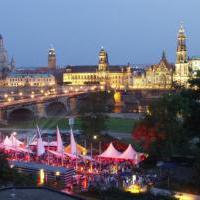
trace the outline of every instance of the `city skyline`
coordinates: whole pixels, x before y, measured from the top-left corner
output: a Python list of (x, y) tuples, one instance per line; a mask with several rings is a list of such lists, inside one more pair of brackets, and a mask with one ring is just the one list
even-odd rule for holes
[[(161, 2), (154, 0), (150, 2), (140, 1), (133, 2), (128, 0), (122, 2), (118, 0), (114, 1), (95, 1), (87, 0), (83, 2), (73, 1), (66, 2), (62, 0), (55, 2), (50, 0), (41, 2), (26, 2), (23, 0), (17, 3), (10, 0), (1, 2), (2, 8), (0, 15), (0, 23), (2, 24), (0, 32), (3, 36), (5, 41), (5, 46), (11, 58), (13, 54), (16, 61), (17, 67), (24, 67), (43, 66), (47, 65), (48, 49), (52, 43), (56, 51), (58, 65), (70, 65), (95, 64), (98, 62), (97, 55), (102, 45), (106, 49), (109, 55), (109, 62), (112, 64), (126, 64), (129, 62), (133, 64), (142, 64), (155, 63), (159, 60), (163, 50), (166, 50), (167, 56), (171, 62), (175, 62), (175, 56), (177, 41), (177, 33), (182, 21), (186, 30), (188, 52), (189, 56), (200, 54), (198, 37), (200, 30), (196, 29), (198, 22), (198, 2), (194, 0), (187, 3), (179, 0), (170, 5), (167, 0)], [(194, 5), (192, 11), (188, 12), (188, 8), (191, 3)], [(9, 16), (5, 14), (11, 12)], [(170, 16), (167, 15), (170, 11)]]

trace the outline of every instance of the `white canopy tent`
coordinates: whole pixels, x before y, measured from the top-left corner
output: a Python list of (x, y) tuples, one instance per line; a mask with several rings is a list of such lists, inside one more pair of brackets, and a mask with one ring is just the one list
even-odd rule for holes
[(118, 157), (119, 159), (132, 160), (136, 160), (137, 154), (138, 154), (132, 146), (130, 143), (129, 145), (125, 151)]
[(40, 156), (44, 154), (45, 153), (45, 149), (41, 136), (40, 130), (38, 126), (37, 127), (37, 156)]
[(9, 138), (9, 139), (12, 143), (12, 146), (14, 146), (18, 147), (22, 145), (24, 145), (24, 143), (18, 140), (14, 134), (13, 132)]
[(98, 156), (98, 157), (103, 158), (111, 158), (116, 159), (114, 158), (119, 158), (119, 157), (121, 154), (122, 153), (115, 149), (115, 148), (112, 143), (113, 142), (111, 142), (108, 147), (103, 153)]
[(73, 155), (77, 155), (78, 151), (77, 153), (77, 145), (73, 134), (72, 127), (70, 130), (70, 140), (71, 154)]

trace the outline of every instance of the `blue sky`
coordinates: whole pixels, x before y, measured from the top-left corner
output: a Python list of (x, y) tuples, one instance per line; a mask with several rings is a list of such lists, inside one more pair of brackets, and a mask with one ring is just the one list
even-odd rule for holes
[(47, 64), (47, 53), (51, 43), (56, 48), (57, 54), (57, 60), (59, 65), (75, 64), (96, 64), (98, 60), (97, 55), (102, 45), (109, 53), (109, 60), (111, 64), (142, 63), (155, 63), (159, 61), (163, 48), (167, 51), (168, 58), (173, 63), (175, 59), (176, 41), (177, 32), (181, 21), (183, 21), (188, 38), (187, 44), (190, 56), (200, 54), (200, 27), (199, 16), (200, 0), (100, 0), (5, 0), (1, 0), (0, 5), (1, 9), (0, 14), (0, 33), (4, 36), (5, 44), (10, 56), (14, 56), (18, 67), (25, 66), (43, 66)]

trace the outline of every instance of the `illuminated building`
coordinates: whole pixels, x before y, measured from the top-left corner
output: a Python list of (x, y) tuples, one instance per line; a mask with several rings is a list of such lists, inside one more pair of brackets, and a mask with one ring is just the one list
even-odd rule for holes
[(22, 87), (26, 86), (35, 87), (39, 87), (52, 86), (56, 84), (56, 81), (54, 76), (50, 74), (21, 74), (11, 73), (6, 79), (6, 85), (10, 87)]
[(102, 48), (101, 49), (99, 53), (99, 61), (98, 65), (92, 66), (67, 66), (65, 71), (63, 74), (63, 80), (64, 84), (69, 85), (99, 85), (103, 86), (107, 88), (120, 89), (124, 89), (129, 88), (132, 84), (132, 70), (130, 66), (130, 65), (123, 66), (115, 65), (117, 66), (109, 65), (107, 52)]
[(200, 68), (200, 56), (194, 56), (190, 58), (188, 62), (189, 62), (189, 71), (193, 73), (191, 74), (195, 76), (198, 70), (199, 72)]
[(157, 64), (152, 65), (144, 70), (144, 72), (138, 76), (134, 76), (133, 81), (133, 88), (140, 88), (159, 89), (168, 89), (172, 87), (173, 75), (174, 66), (168, 62), (166, 56), (164, 51), (161, 59), (159, 63)]

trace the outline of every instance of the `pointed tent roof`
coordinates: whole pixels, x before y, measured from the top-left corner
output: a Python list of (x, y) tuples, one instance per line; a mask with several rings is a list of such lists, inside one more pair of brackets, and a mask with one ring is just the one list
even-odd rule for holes
[(45, 150), (43, 142), (41, 136), (40, 130), (38, 126), (37, 127), (37, 137), (38, 135), (37, 142), (37, 156), (40, 156), (45, 153)]
[(77, 147), (76, 143), (73, 133), (72, 128), (70, 131), (70, 144), (71, 152), (70, 153), (74, 155), (75, 155), (79, 152), (77, 152), (77, 148), (76, 145)]
[(133, 148), (131, 144), (129, 144), (129, 145), (125, 151), (119, 156), (120, 159), (135, 160), (137, 157), (137, 153), (134, 148)]
[[(87, 149), (84, 147), (78, 144), (76, 144), (76, 148), (78, 156), (79, 155), (84, 154), (84, 156), (87, 152)], [(67, 145), (69, 146), (65, 147), (65, 152), (67, 153), (71, 153), (71, 145)]]
[(12, 146), (12, 142), (9, 138), (7, 135), (3, 142), (3, 145), (6, 146)]
[(63, 144), (60, 132), (58, 126), (57, 127), (56, 133), (57, 139), (57, 152), (63, 152), (64, 148), (63, 149)]
[(108, 147), (103, 153), (98, 156), (98, 157), (107, 158), (119, 158), (119, 157), (121, 154), (121, 152), (117, 151), (113, 145), (112, 142), (111, 142)]
[(18, 140), (14, 134), (10, 134), (12, 135), (9, 137), (10, 142), (11, 140), (12, 146), (17, 146), (17, 147), (24, 144), (24, 143)]

